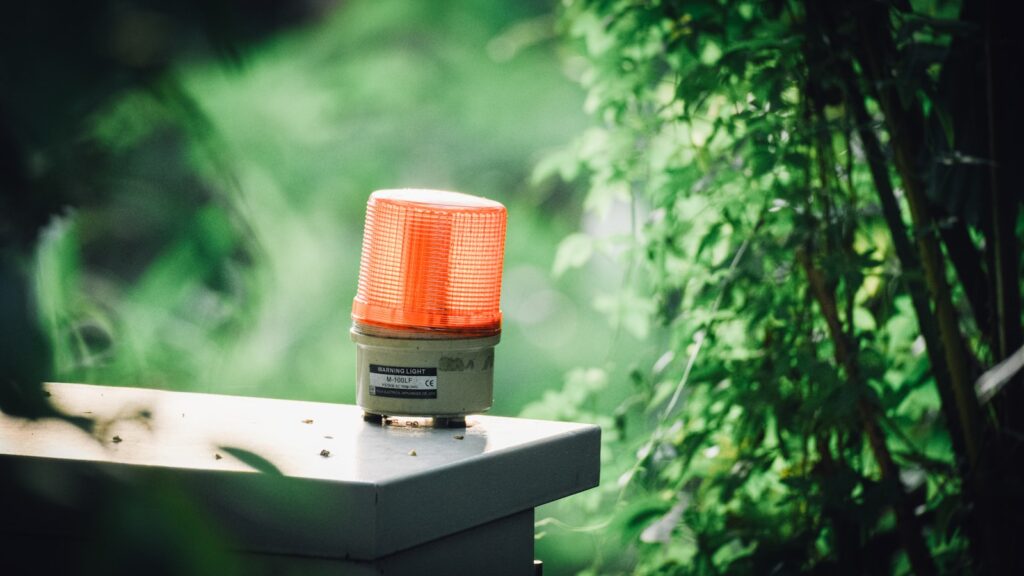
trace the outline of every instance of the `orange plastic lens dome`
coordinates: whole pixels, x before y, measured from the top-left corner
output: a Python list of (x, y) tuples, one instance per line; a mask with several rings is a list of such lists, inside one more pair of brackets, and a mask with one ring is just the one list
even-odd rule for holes
[(358, 289), (353, 305), (352, 317), (355, 322), (405, 331), (443, 331), (468, 334), (497, 333), (501, 324), (500, 297), (507, 213), (504, 206), (498, 202), (461, 193), (435, 190), (402, 189), (376, 191), (368, 199)]

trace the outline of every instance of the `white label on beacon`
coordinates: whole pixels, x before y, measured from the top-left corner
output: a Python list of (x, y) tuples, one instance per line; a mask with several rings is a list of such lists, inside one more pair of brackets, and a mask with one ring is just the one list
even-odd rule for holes
[(369, 364), (369, 394), (375, 396), (398, 398), (417, 398), (426, 399), (437, 398), (437, 367), (404, 367)]

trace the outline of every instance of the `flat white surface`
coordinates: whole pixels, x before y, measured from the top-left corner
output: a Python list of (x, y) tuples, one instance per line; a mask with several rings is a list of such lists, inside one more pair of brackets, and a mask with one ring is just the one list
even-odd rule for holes
[[(249, 531), (249, 549), (326, 556), (375, 558), (513, 514), (597, 485), (600, 429), (589, 425), (485, 416), (469, 416), (467, 429), (432, 429), (427, 419), (400, 419), (392, 426), (364, 422), (356, 406), (73, 384), (48, 384), (54, 403), (68, 413), (97, 420), (97, 432), (92, 437), (62, 420), (29, 421), (0, 415), (0, 455), (41, 459), (60, 468), (61, 463), (92, 462), (102, 466), (161, 467), (203, 486), (203, 496)], [(266, 459), (284, 475), (284, 480), (259, 473), (224, 447), (247, 451)], [(253, 510), (238, 486), (244, 485), (261, 493), (265, 512)], [(296, 485), (312, 503), (308, 513), (295, 501)], [(301, 532), (320, 529), (316, 538), (303, 538)], [(288, 514), (271, 514), (270, 510), (287, 510)]]
[[(287, 477), (338, 481), (380, 483), (429, 470), (433, 471), (474, 458), (500, 456), (500, 452), (592, 428), (586, 425), (488, 416), (468, 416), (466, 429), (432, 429), (428, 419), (396, 418), (387, 426), (362, 421), (362, 411), (356, 406), (77, 384), (49, 384), (53, 402), (68, 414), (84, 416), (99, 421), (96, 438), (61, 420), (28, 421), (0, 415), (0, 453), (40, 457), (111, 462), (136, 465), (215, 470), (254, 471), (220, 447), (226, 446), (250, 451), (269, 461)], [(329, 457), (320, 456), (322, 450), (329, 450)]]

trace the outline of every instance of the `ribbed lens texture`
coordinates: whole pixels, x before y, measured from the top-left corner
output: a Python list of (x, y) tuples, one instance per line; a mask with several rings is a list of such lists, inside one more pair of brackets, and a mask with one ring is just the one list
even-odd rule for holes
[(430, 190), (382, 190), (371, 194), (367, 207), (358, 290), (353, 305), (353, 319), (358, 322), (395, 329), (483, 332), (500, 330), (500, 295), (506, 224), (506, 210), (500, 203), (460, 193)]

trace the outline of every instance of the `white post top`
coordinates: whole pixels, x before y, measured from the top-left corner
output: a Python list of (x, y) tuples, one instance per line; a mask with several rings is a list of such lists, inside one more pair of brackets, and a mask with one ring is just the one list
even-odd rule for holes
[(98, 423), (93, 437), (66, 422), (54, 419), (31, 421), (0, 415), (0, 474), (9, 466), (28, 461), (60, 468), (90, 466), (140, 472), (158, 466), (195, 488), (227, 528), (238, 531), (243, 546), (251, 551), (360, 559), (373, 559), (543, 504), (598, 485), (600, 432), (596, 426), (487, 416), (469, 416), (466, 429), (433, 429), (427, 419), (399, 419), (392, 426), (365, 422), (356, 406), (76, 384), (48, 384), (54, 404), (70, 415), (89, 417)]

